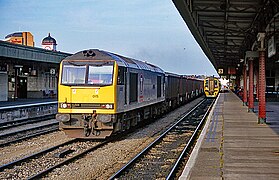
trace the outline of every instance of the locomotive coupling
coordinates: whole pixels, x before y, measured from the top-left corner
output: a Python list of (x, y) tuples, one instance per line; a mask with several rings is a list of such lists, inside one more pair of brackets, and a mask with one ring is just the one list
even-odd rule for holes
[(94, 109), (93, 114), (83, 114), (82, 117), (84, 125), (84, 134), (86, 137), (90, 136), (91, 132), (94, 135), (98, 136), (100, 135), (100, 131), (96, 129), (98, 128), (97, 121), (97, 114), (95, 110)]
[(93, 118), (92, 118), (93, 116), (91, 114), (87, 115), (83, 114), (82, 117), (84, 125), (84, 134), (86, 137), (90, 136), (92, 129), (92, 124)]

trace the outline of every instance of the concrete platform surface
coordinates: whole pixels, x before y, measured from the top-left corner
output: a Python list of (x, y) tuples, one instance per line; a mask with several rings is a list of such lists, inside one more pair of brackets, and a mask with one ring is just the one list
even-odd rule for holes
[(228, 93), (221, 93), (218, 98), (203, 131), (183, 172), (180, 179), (213, 179), (211, 180), (220, 179), (270, 179), (279, 180), (279, 103), (273, 102), (267, 103), (266, 109), (267, 113), (267, 124), (257, 124), (258, 120), (257, 113), (257, 106), (256, 102), (255, 113), (252, 112), (248, 113), (248, 109), (234, 93), (230, 92)]

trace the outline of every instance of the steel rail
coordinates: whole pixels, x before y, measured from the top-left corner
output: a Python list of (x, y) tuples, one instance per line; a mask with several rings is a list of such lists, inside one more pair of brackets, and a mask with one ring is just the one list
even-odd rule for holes
[(193, 145), (196, 140), (197, 137), (200, 130), (203, 126), (204, 122), (205, 122), (208, 115), (215, 101), (216, 100), (214, 100), (209, 107), (203, 117), (196, 129), (192, 135), (186, 146), (184, 148), (176, 162), (170, 172), (166, 178), (166, 180), (173, 179), (178, 169), (179, 165), (183, 160), (183, 159), (187, 154), (190, 150), (192, 145)]
[(112, 139), (108, 139), (104, 141), (84, 151), (63, 161), (53, 166), (49, 167), (49, 168), (38, 173), (32, 176), (27, 178), (28, 180), (37, 179), (38, 179), (44, 176), (50, 172), (54, 169), (69, 163), (76, 160), (77, 159), (85, 155), (90, 152), (95, 150), (103, 146), (112, 141)]
[(76, 141), (77, 141), (77, 139), (73, 139), (71, 140), (70, 140), (66, 142), (60, 144), (46, 149), (30, 155), (26, 156), (22, 158), (0, 166), (0, 172), (17, 164), (23, 162), (40, 155), (44, 153), (46, 153), (53, 150), (65, 145), (72, 143)]
[(55, 128), (53, 128), (38, 132), (30, 135), (15, 139), (15, 140), (8, 141), (3, 143), (0, 143), (0, 147), (3, 147), (13, 143), (19, 142), (24, 140), (28, 139), (41, 135), (53, 132), (58, 130), (59, 128), (57, 127)]
[(179, 123), (188, 116), (200, 106), (206, 99), (204, 99), (198, 104), (190, 111), (182, 117), (175, 123), (164, 132), (157, 138), (144, 149), (132, 159), (125, 165), (119, 170), (109, 178), (111, 180), (116, 179), (128, 168), (138, 159), (144, 154), (158, 142), (171, 130)]
[(46, 127), (60, 124), (57, 122), (51, 122), (53, 123), (38, 126), (25, 129), (20, 130), (18, 131), (12, 132), (1, 134), (0, 135), (1, 138), (8, 137), (6, 136), (11, 136), (16, 134), (21, 133), (28, 131), (31, 131), (37, 129)]
[(0, 123), (0, 130), (2, 130), (10, 128), (19, 126), (28, 124), (32, 124), (37, 122), (51, 120), (49, 119), (53, 119), (55, 118), (54, 114), (50, 114), (48, 115), (44, 115), (37, 117), (30, 118), (26, 119), (22, 119), (18, 120), (8, 121)]

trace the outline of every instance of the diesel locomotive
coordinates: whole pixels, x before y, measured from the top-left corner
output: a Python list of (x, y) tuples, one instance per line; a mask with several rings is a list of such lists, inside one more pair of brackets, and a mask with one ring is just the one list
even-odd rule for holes
[(193, 79), (183, 76), (164, 72), (162, 69), (149, 63), (129, 58), (106, 51), (95, 49), (89, 49), (77, 53), (62, 60), (60, 66), (58, 93), (58, 113), (55, 118), (59, 121), (59, 128), (65, 132), (70, 137), (92, 139), (103, 139), (110, 136), (115, 133), (125, 131), (143, 121), (159, 116), (169, 110), (187, 102), (203, 93), (203, 84), (201, 80)]

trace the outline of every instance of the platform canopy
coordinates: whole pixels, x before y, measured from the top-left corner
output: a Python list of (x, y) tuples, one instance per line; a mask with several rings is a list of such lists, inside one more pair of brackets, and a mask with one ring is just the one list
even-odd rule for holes
[(279, 4), (278, 0), (173, 0), (173, 2), (195, 38), (217, 71), (218, 73), (218, 69), (223, 69), (223, 74), (228, 74), (229, 69), (235, 69), (237, 73), (241, 73), (241, 59), (244, 59), (246, 51), (257, 50), (256, 46), (257, 44), (257, 36), (259, 32), (264, 32), (266, 41), (276, 34), (276, 30), (278, 30), (279, 22), (279, 17), (277, 18), (279, 10)]
[(66, 53), (57, 51), (46, 50), (41, 48), (26, 46), (7, 42), (3, 41), (0, 40), (0, 65), (2, 62), (2, 64), (6, 63), (6, 61), (10, 59), (19, 60), (29, 61), (42, 62), (50, 63), (59, 64), (61, 60), (71, 55), (70, 53)]

